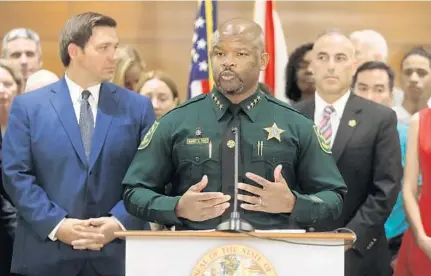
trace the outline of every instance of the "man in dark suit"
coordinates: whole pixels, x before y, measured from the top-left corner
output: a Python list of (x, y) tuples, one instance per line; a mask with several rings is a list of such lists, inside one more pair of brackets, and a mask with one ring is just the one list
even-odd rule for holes
[[(16, 224), (16, 211), (14, 207), (9, 203), (8, 197), (4, 190), (2, 178), (0, 176), (0, 275), (9, 275), (12, 256), (12, 251), (14, 235), (14, 232)], [(0, 150), (1, 152), (2, 136), (0, 132)], [(0, 153), (0, 171), (2, 170), (1, 157)]]
[(346, 276), (383, 276), (390, 275), (390, 257), (387, 247), (384, 229), (384, 224), (392, 209), (399, 191), (402, 171), (399, 139), (397, 131), (397, 120), (395, 112), (389, 108), (358, 97), (350, 92), (351, 78), (355, 70), (354, 47), (350, 40), (341, 33), (333, 31), (319, 36), (314, 45), (313, 54), (312, 69), (316, 79), (316, 91), (315, 98), (297, 104), (296, 108), (315, 122), (324, 137), (331, 146), (333, 155), (348, 188), (341, 217), (334, 221), (330, 221), (314, 226), (316, 231), (328, 231), (343, 227), (353, 230), (357, 234), (357, 239), (354, 245), (345, 247), (346, 253), (345, 266)]
[(19, 213), (11, 272), (25, 275), (68, 276), (125, 275), (124, 253), (124, 241), (115, 238), (114, 232), (124, 229), (149, 229), (149, 225), (127, 213), (122, 200), (123, 189), (121, 182), (136, 152), (141, 140), (155, 120), (155, 115), (149, 99), (108, 82), (112, 79), (116, 64), (114, 56), (118, 43), (115, 20), (103, 15), (89, 12), (72, 17), (66, 24), (61, 34), (60, 49), (61, 60), (67, 69), (64, 78), (53, 84), (15, 98), (11, 108), (8, 125), (3, 144), (4, 185)]

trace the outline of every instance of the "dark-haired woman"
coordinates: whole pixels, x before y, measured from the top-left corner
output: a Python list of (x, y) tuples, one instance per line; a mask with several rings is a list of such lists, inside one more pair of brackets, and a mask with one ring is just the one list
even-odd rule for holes
[(298, 47), (291, 53), (286, 69), (286, 95), (289, 100), (294, 103), (313, 97), (315, 92), (315, 83), (313, 74), (310, 69), (311, 57), (311, 51), (313, 47), (313, 43), (308, 43), (302, 45)]

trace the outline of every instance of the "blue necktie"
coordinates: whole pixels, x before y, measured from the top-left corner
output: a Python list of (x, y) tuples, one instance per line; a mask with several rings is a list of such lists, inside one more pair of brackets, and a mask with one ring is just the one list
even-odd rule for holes
[(94, 119), (90, 104), (89, 105), (88, 99), (91, 94), (87, 89), (82, 92), (82, 99), (80, 109), (80, 113), (79, 126), (80, 130), (86, 157), (88, 161), (91, 150), (91, 145), (94, 126)]

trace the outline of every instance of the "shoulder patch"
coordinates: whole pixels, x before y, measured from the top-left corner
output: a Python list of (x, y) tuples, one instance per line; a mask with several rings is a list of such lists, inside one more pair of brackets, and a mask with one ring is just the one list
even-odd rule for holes
[(325, 152), (329, 154), (331, 154), (332, 153), (330, 145), (326, 142), (326, 140), (323, 136), (319, 129), (318, 129), (316, 125), (313, 125), (313, 128), (316, 135), (321, 149)]
[(154, 123), (148, 131), (141, 142), (138, 148), (138, 150), (142, 150), (146, 148), (148, 146), (152, 139), (153, 135), (155, 132), (160, 122), (156, 121)]

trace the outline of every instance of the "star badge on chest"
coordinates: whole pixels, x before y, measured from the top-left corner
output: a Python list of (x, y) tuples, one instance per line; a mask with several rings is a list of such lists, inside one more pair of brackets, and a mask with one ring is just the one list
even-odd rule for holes
[(269, 127), (263, 129), (268, 132), (268, 135), (267, 140), (274, 139), (272, 138), (279, 140), (277, 141), (281, 142), (281, 134), (286, 130), (283, 130), (279, 128), (278, 127), (274, 121), (273, 126)]

